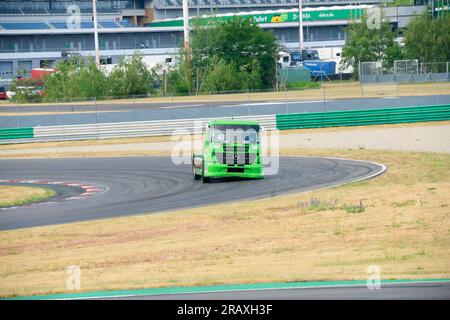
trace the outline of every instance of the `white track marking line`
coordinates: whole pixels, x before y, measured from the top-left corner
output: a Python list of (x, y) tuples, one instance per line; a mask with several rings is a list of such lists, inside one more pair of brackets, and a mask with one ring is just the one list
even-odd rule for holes
[(185, 105), (173, 106), (159, 107), (156, 109), (170, 109), (183, 108), (194, 107), (205, 106), (205, 104), (197, 104), (193, 105)]
[[(231, 105), (218, 106), (216, 107), (223, 108), (239, 107), (256, 106), (264, 106), (277, 105), (296, 104), (318, 103), (323, 103), (323, 100), (311, 100), (309, 101), (292, 101), (286, 102), (282, 101), (274, 102), (252, 103), (247, 104)], [(326, 100), (326, 102), (335, 101), (333, 100)]]
[[(211, 290), (199, 291), (193, 290), (180, 293), (161, 293), (153, 294), (155, 293), (128, 294), (106, 295), (102, 296), (102, 295), (86, 297), (75, 297), (56, 299), (54, 300), (74, 300), (105, 299), (135, 297), (147, 296), (178, 295), (187, 295), (225, 293), (241, 292), (252, 291), (264, 291), (287, 290), (311, 289), (332, 288), (343, 288), (366, 287), (368, 284), (331, 284), (329, 285), (301, 286), (287, 286), (285, 287), (281, 286), (276, 288), (272, 287), (264, 288), (252, 288), (236, 289), (214, 290), (212, 287)], [(419, 280), (415, 281), (403, 281), (388, 283), (381, 283), (382, 286), (399, 285), (435, 283), (449, 282), (448, 280), (442, 279), (436, 279), (438, 280), (423, 281)]]

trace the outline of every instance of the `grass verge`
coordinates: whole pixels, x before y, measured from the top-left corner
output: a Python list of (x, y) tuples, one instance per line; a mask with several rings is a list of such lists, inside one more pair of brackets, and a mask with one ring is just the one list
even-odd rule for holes
[(37, 202), (42, 201), (56, 194), (54, 191), (50, 189), (33, 187), (11, 186), (0, 186), (0, 208), (5, 207), (15, 206), (29, 204)]
[[(318, 280), (354, 280), (367, 278), (367, 267), (374, 264), (380, 266), (382, 279), (427, 278), (450, 278), (450, 155), (423, 153), (387, 152), (364, 150), (284, 150), (283, 155), (331, 156), (375, 161), (388, 165), (388, 173), (374, 179), (313, 192), (157, 214), (127, 217), (0, 232), (0, 295), (5, 296), (66, 292), (67, 267), (75, 264), (81, 268), (81, 286), (83, 291), (143, 288), (151, 287)], [(334, 205), (317, 208), (301, 205), (313, 199)], [(345, 210), (363, 204), (365, 210)]]

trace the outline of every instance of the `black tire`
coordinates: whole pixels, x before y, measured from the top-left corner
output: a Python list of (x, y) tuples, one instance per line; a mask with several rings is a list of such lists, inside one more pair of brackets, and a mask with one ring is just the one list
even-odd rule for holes
[(205, 177), (204, 170), (204, 164), (202, 164), (202, 182), (205, 183), (209, 183), (210, 181), (210, 177)]
[(195, 170), (193, 166), (193, 172), (194, 180), (200, 180), (201, 176), (195, 173)]
[(197, 174), (196, 175), (194, 164), (194, 154), (192, 157), (192, 173), (194, 177), (194, 180), (200, 180), (201, 176)]

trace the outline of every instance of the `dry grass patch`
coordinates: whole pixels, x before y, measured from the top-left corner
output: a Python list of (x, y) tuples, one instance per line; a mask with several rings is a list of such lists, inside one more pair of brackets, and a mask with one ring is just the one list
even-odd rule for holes
[[(366, 268), (372, 264), (380, 265), (383, 279), (402, 278), (450, 277), (450, 156), (437, 154), (386, 152), (363, 150), (282, 150), (287, 155), (333, 156), (376, 161), (390, 166), (388, 172), (382, 176), (371, 180), (307, 193), (234, 203), (153, 215), (145, 215), (0, 232), (0, 294), (4, 296), (65, 292), (66, 270), (69, 265), (78, 265), (81, 269), (81, 285), (83, 290), (94, 290), (255, 282), (352, 279), (367, 279)], [(312, 198), (328, 201), (335, 198), (337, 208), (318, 210), (301, 206)], [(350, 213), (342, 207), (357, 205), (361, 200), (366, 208), (363, 212)]]
[(5, 207), (21, 205), (32, 203), (44, 200), (56, 194), (53, 190), (49, 189), (33, 187), (11, 186), (4, 186), (0, 185), (0, 208)]
[[(64, 157), (103, 157), (126, 156), (169, 156), (174, 142), (179, 141), (176, 139), (186, 139), (188, 136), (157, 136), (155, 137), (118, 138), (110, 139), (84, 140), (78, 141), (46, 142), (4, 145), (0, 145), (0, 158), (42, 158), (51, 157), (55, 158)], [(286, 130), (279, 131), (279, 135), (299, 134), (297, 133), (336, 132), (362, 130), (370, 130), (392, 128), (407, 128), (449, 125), (450, 121), (435, 121), (428, 122), (364, 126), (352, 127), (340, 127)], [(131, 148), (124, 148), (123, 146), (137, 144), (139, 147)], [(100, 150), (102, 146), (109, 146), (110, 150)], [(201, 135), (195, 135), (193, 139), (201, 139)], [(166, 144), (157, 144), (160, 142), (169, 142)], [(94, 147), (101, 147), (97, 149)]]
[[(287, 135), (301, 133), (312, 133), (321, 132), (319, 133), (328, 132), (336, 132), (362, 130), (390, 129), (393, 128), (407, 128), (420, 127), (437, 126), (441, 126), (450, 125), (450, 121), (441, 121), (419, 122), (409, 123), (387, 124), (372, 125), (362, 126), (353, 126), (333, 127), (315, 128), (284, 130), (280, 130), (279, 133), (281, 135)], [(0, 148), (1, 151), (1, 145)]]
[(153, 137), (147, 137), (125, 138), (98, 139), (92, 140), (67, 141), (53, 142), (47, 142), (25, 143), (18, 144), (0, 145), (0, 150), (21, 150), (26, 149), (49, 148), (69, 147), (86, 146), (91, 146), (106, 145), (119, 144), (140, 143), (163, 142), (171, 141), (171, 136), (155, 136)]

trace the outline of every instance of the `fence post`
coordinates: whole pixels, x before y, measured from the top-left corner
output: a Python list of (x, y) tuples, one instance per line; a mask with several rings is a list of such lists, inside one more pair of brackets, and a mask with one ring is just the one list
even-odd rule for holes
[(138, 120), (136, 118), (136, 110), (137, 108), (135, 102), (135, 95), (133, 95), (133, 97), (134, 101), (132, 105), (132, 109), (133, 121), (134, 121)]
[(19, 127), (20, 126), (19, 113), (19, 106), (17, 102), (16, 105), (16, 127)]
[(326, 109), (326, 97), (325, 86), (323, 86), (323, 110), (325, 113)]
[(436, 79), (436, 104), (439, 105), (439, 83)]
[(288, 92), (287, 88), (284, 88), (285, 92), (285, 113), (288, 114)]
[(397, 108), (398, 108), (400, 103), (399, 102), (400, 98), (399, 89), (399, 82), (395, 83), (397, 84)]
[(94, 97), (95, 112), (96, 114), (96, 123), (98, 123), (98, 106), (97, 104), (96, 97)]
[(363, 83), (360, 82), (361, 90), (361, 100), (362, 108), (364, 108), (364, 87)]
[(361, 81), (362, 72), (361, 65), (362, 64), (360, 60), (359, 62), (358, 65), (358, 80)]
[(250, 98), (250, 91), (251, 90), (247, 89), (247, 98), (248, 102), (247, 105), (249, 108)]
[[(170, 110), (172, 119), (175, 119), (175, 108), (172, 103)], [(172, 99), (173, 97), (173, 92), (172, 94)]]
[(209, 91), (209, 118), (212, 118), (212, 100), (211, 91)]
[(56, 125), (59, 125), (59, 108), (57, 102), (55, 106), (56, 116)]

